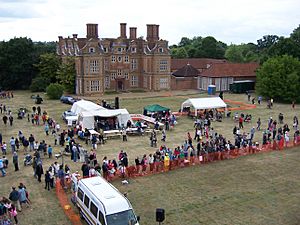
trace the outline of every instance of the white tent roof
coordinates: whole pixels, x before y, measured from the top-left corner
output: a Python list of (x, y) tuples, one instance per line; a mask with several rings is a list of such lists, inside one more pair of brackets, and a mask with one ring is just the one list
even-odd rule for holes
[(72, 106), (71, 111), (75, 113), (76, 114), (78, 114), (82, 112), (87, 111), (101, 110), (105, 109), (105, 108), (90, 101), (82, 100), (75, 102)]
[(206, 98), (192, 98), (188, 99), (182, 103), (181, 109), (183, 109), (185, 107), (191, 107), (191, 106), (195, 108), (195, 114), (198, 109), (208, 109), (223, 108), (227, 107), (227, 106), (223, 100), (219, 97), (210, 97)]
[(96, 116), (108, 118), (111, 117), (115, 117), (115, 115), (118, 119), (119, 127), (126, 126), (127, 121), (130, 120), (131, 122), (131, 118), (129, 112), (125, 109), (117, 109), (113, 110), (105, 109), (105, 108), (102, 110), (84, 111), (79, 114), (80, 119), (82, 127), (84, 128), (93, 129), (94, 127), (94, 117)]

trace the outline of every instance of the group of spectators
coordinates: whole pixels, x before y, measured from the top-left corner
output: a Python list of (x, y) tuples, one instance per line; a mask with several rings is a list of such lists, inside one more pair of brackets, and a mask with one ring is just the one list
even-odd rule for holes
[(30, 205), (29, 194), (27, 190), (25, 185), (22, 183), (20, 183), (17, 190), (15, 186), (13, 186), (9, 195), (8, 198), (3, 196), (4, 197), (0, 197), (0, 220), (1, 224), (12, 224), (13, 219), (16, 225), (18, 224), (18, 217), (17, 219), (18, 212), (21, 212), (23, 208), (23, 205), (26, 205), (27, 209)]

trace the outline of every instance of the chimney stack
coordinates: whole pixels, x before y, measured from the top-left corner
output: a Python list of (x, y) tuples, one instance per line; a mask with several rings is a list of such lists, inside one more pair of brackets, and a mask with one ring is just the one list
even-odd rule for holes
[(136, 39), (137, 35), (136, 30), (138, 29), (135, 27), (130, 27), (130, 39)]
[(77, 39), (78, 35), (79, 34), (73, 34), (73, 38), (76, 39)]
[(153, 38), (153, 25), (151, 24), (147, 24), (147, 38), (146, 36), (147, 41), (151, 41)]
[(58, 36), (59, 41), (62, 41), (63, 39), (63, 37), (62, 36)]
[(86, 25), (87, 27), (87, 33), (86, 37), (89, 38), (98, 38), (98, 24), (88, 24)]
[(120, 37), (123, 38), (127, 38), (126, 33), (126, 23), (120, 23)]
[(154, 40), (159, 40), (159, 25), (153, 25), (153, 36)]

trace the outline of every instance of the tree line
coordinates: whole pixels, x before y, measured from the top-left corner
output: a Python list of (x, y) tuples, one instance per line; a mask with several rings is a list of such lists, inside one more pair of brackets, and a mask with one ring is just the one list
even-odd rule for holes
[(75, 73), (74, 58), (68, 58), (65, 63), (62, 63), (60, 58), (56, 54), (56, 42), (33, 42), (30, 38), (24, 37), (10, 39), (9, 41), (0, 41), (0, 90), (8, 90), (29, 89), (35, 92), (47, 91), (45, 90), (50, 84), (54, 84), (65, 91), (72, 93), (74, 93), (75, 79)]

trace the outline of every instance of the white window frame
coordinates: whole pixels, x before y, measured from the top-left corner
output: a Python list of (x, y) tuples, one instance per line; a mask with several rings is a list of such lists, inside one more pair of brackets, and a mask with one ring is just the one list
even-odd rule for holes
[(122, 70), (118, 69), (117, 72), (117, 76), (119, 76), (117, 77), (122, 76)]
[(164, 49), (160, 47), (159, 49), (159, 53), (163, 53), (164, 51)]
[(99, 92), (100, 90), (100, 81), (98, 80), (91, 80), (90, 83), (90, 91), (93, 92)]
[(137, 68), (137, 59), (133, 58), (132, 60), (131, 58), (131, 68), (132, 70), (136, 70)]
[(160, 60), (159, 63), (159, 71), (161, 72), (169, 70), (168, 69), (168, 60), (163, 59), (165, 60)]
[(116, 78), (116, 73), (114, 72), (112, 73), (111, 74), (111, 80), (115, 80)]
[(109, 89), (110, 87), (110, 77), (111, 76), (107, 75), (105, 77), (105, 89)]
[(122, 56), (117, 56), (117, 60), (118, 62), (122, 62)]
[(129, 62), (129, 56), (127, 55), (125, 56), (124, 57), (124, 62), (127, 63)]
[(136, 47), (131, 47), (131, 52), (136, 53)]
[(89, 69), (90, 67), (90, 73), (98, 73), (99, 71), (99, 61), (97, 60), (90, 60), (90, 64)]
[(124, 72), (124, 76), (126, 80), (129, 80), (129, 72)]
[(138, 76), (134, 75), (132, 75), (131, 78), (130, 83), (131, 87), (137, 87), (138, 85)]
[(168, 89), (169, 87), (169, 82), (168, 78), (159, 78), (159, 83), (160, 89)]
[(115, 63), (116, 61), (116, 57), (117, 56), (113, 55), (111, 57), (111, 62)]
[(89, 49), (89, 53), (95, 53), (95, 48), (94, 47), (90, 47)]

